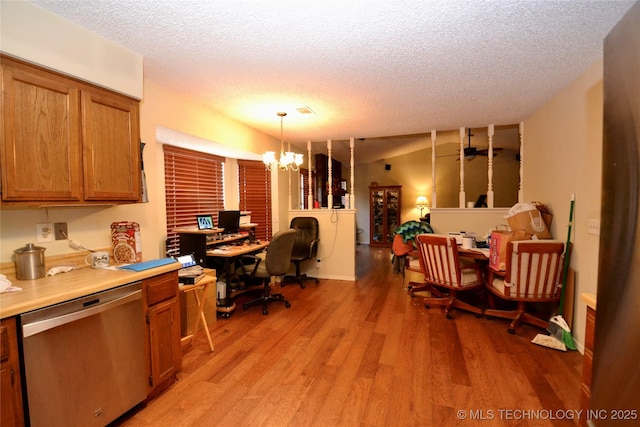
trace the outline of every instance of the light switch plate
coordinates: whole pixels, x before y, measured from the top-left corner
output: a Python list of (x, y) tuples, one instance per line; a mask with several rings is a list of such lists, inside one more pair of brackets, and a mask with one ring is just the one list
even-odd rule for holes
[(44, 243), (53, 242), (55, 236), (53, 223), (43, 223), (41, 224), (37, 224), (36, 237), (36, 243)]
[(600, 235), (600, 220), (598, 219), (589, 219), (588, 222), (588, 233), (591, 234), (596, 235)]

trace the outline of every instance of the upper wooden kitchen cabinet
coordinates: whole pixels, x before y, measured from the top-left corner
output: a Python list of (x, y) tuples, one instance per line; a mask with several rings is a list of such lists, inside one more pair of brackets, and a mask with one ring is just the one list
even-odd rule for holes
[(2, 56), (2, 141), (0, 154), (2, 170), (2, 202), (37, 202), (41, 204), (114, 203), (139, 201), (141, 194), (141, 168), (139, 128), (139, 102), (133, 99), (51, 71)]
[(109, 92), (95, 90), (82, 92), (82, 124), (84, 179), (84, 199), (92, 201), (138, 201), (140, 197), (141, 174), (140, 169), (139, 110), (138, 102)]

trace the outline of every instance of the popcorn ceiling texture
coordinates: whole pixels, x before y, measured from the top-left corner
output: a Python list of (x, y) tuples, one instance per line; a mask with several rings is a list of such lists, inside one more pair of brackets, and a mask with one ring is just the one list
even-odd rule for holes
[[(89, 0), (77, 1), (39, 0), (31, 2), (144, 56), (144, 74), (147, 79), (202, 102), (231, 117), (279, 138), (280, 127), (276, 111), (290, 112), (285, 121), (285, 138), (293, 142), (416, 134), (430, 131), (519, 123), (602, 57), (603, 39), (634, 2), (628, 1), (562, 0), (430, 1), (358, 0), (273, 1), (123, 0)], [(308, 119), (297, 115), (294, 108), (308, 106), (317, 114)]]

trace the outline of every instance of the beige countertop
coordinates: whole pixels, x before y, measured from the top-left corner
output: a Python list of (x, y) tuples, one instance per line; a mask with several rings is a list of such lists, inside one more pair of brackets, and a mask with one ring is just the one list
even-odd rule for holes
[(138, 272), (114, 269), (93, 269), (87, 266), (65, 273), (60, 273), (53, 276), (32, 280), (18, 280), (11, 278), (13, 286), (20, 287), (22, 291), (0, 293), (0, 318), (5, 318), (91, 294), (134, 282), (178, 269), (182, 266), (178, 262)]
[(595, 310), (596, 308), (596, 295), (591, 293), (582, 293), (581, 296), (582, 301), (589, 307), (590, 307)]

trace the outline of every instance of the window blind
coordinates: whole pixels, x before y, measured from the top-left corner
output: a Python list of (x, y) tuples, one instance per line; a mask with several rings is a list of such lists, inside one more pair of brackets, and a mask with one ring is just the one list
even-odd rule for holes
[(167, 252), (171, 255), (179, 254), (179, 236), (172, 230), (177, 228), (197, 226), (196, 215), (205, 214), (212, 214), (217, 225), (218, 210), (224, 210), (224, 185), (223, 180), (224, 158), (222, 157), (164, 144), (165, 191), (167, 224)]
[(259, 161), (242, 160), (238, 160), (239, 192), (239, 205), (241, 211), (251, 211), (251, 222), (258, 224), (255, 231), (256, 239), (269, 240), (273, 234), (272, 225), (271, 196), (271, 172), (266, 169), (263, 162)]

